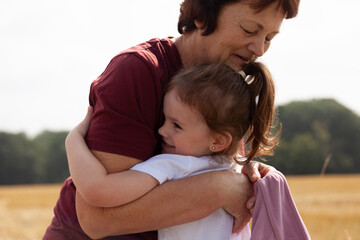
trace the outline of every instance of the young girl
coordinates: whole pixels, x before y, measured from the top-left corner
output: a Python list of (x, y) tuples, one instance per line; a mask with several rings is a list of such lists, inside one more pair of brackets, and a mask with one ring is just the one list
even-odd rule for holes
[[(235, 164), (246, 164), (254, 158), (271, 154), (277, 143), (277, 135), (271, 138), (270, 134), (274, 113), (274, 83), (268, 70), (260, 63), (251, 63), (246, 66), (242, 72), (235, 72), (225, 64), (202, 65), (185, 69), (179, 72), (170, 82), (164, 97), (164, 109), (165, 123), (158, 131), (162, 138), (163, 153), (135, 166), (127, 171), (108, 175), (106, 170), (88, 149), (84, 140), (92, 112), (91, 107), (84, 121), (70, 132), (66, 140), (66, 147), (71, 175), (78, 191), (87, 202), (93, 205), (101, 207), (111, 207), (126, 204), (144, 195), (159, 184), (169, 180), (177, 179), (209, 171), (220, 170), (235, 170)], [(250, 239), (250, 231), (248, 225), (238, 234), (232, 234), (233, 218), (221, 208), (214, 213), (200, 220), (159, 230), (158, 239)], [(247, 151), (245, 158), (237, 153), (242, 137), (246, 139)]]

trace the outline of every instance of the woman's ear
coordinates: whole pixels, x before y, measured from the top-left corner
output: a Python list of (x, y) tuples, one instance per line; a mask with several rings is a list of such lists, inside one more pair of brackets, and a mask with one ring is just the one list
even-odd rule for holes
[(232, 141), (232, 137), (230, 133), (226, 132), (224, 133), (213, 133), (212, 136), (212, 140), (209, 147), (212, 152), (219, 152), (224, 150), (228, 148), (230, 145)]
[(194, 20), (194, 23), (197, 29), (201, 31), (203, 31), (203, 24), (197, 20)]

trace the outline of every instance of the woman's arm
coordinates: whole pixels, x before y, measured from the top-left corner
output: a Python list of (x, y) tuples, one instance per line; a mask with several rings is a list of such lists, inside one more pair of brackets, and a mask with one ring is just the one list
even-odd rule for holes
[[(76, 208), (79, 221), (82, 228), (91, 238), (99, 238), (112, 235), (119, 235), (154, 230), (200, 219), (208, 215), (222, 207), (235, 217), (235, 221), (234, 230), (241, 230), (246, 224), (251, 216), (245, 205), (248, 199), (253, 193), (252, 186), (247, 177), (241, 174), (230, 171), (215, 171), (187, 178), (167, 182), (155, 188), (151, 191), (138, 199), (120, 207), (108, 208), (95, 207), (86, 202), (78, 191), (76, 197)], [(91, 151), (93, 155), (104, 167), (107, 173), (111, 173), (125, 171), (141, 161), (140, 160), (120, 155), (96, 151)], [(83, 127), (82, 137), (86, 132)]]
[(148, 174), (142, 172), (129, 170), (117, 173), (109, 174), (100, 162), (95, 157), (88, 148), (85, 142), (84, 138), (90, 122), (92, 112), (92, 108), (89, 106), (86, 118), (68, 134), (65, 143), (70, 173), (77, 190), (88, 204), (100, 207), (112, 207), (125, 204), (138, 198), (145, 194), (157, 185), (159, 184), (157, 180)]
[[(111, 208), (97, 208), (86, 203), (79, 193), (77, 194), (76, 203), (76, 207), (79, 221), (82, 228), (91, 238), (101, 238), (107, 236), (141, 232), (159, 229), (184, 223), (197, 220), (207, 216), (218, 209), (222, 207), (236, 218), (236, 229), (239, 230), (246, 225), (251, 216), (245, 205), (248, 198), (253, 193), (252, 186), (247, 177), (241, 174), (230, 171), (215, 171), (187, 178), (166, 182), (158, 186), (142, 197), (128, 204), (119, 207)], [(105, 165), (110, 165), (115, 166), (110, 159), (116, 156), (101, 152), (93, 152), (96, 157)], [(118, 155), (119, 159), (123, 156)]]

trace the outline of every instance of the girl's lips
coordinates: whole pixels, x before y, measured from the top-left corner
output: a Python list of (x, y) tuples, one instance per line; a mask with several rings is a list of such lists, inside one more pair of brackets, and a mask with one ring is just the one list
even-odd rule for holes
[(164, 142), (162, 144), (163, 149), (164, 148), (175, 148), (175, 146), (170, 145)]
[(167, 153), (171, 154), (169, 153), (173, 153), (177, 150), (175, 150), (175, 146), (170, 145), (164, 142), (162, 142), (162, 153)]

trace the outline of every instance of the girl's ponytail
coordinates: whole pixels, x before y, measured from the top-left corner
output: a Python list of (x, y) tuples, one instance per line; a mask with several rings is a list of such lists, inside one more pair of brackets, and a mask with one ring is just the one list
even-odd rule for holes
[(271, 129), (275, 112), (274, 102), (275, 98), (275, 86), (270, 72), (261, 62), (255, 62), (247, 65), (244, 70), (247, 76), (245, 80), (252, 91), (252, 97), (250, 111), (250, 115), (251, 123), (248, 132), (248, 137), (245, 144), (250, 144), (250, 152), (246, 156), (249, 161), (256, 156), (272, 155), (272, 151), (276, 148), (279, 133), (275, 137), (271, 137)]

